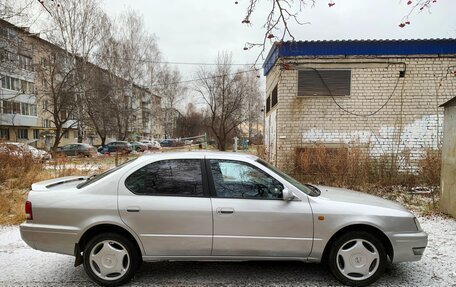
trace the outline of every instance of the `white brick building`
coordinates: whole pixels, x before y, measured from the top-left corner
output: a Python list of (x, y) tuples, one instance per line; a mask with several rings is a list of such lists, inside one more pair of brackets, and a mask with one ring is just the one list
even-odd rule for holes
[(293, 164), (290, 160), (298, 148), (320, 145), (345, 148), (355, 145), (363, 147), (373, 156), (389, 155), (394, 153), (402, 157), (404, 168), (410, 167), (423, 156), (425, 149), (440, 149), (443, 119), (443, 111), (439, 105), (456, 95), (456, 39), (437, 39), (433, 40), (377, 40), (285, 42), (277, 44), (272, 48), (264, 64), (264, 72), (266, 76), (266, 92), (265, 143), (269, 160), (282, 168), (286, 168)]

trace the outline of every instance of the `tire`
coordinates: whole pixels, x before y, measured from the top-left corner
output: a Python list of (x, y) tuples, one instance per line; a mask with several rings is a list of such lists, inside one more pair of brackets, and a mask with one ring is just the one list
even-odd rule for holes
[(328, 261), (328, 265), (331, 272), (341, 283), (351, 286), (366, 286), (376, 281), (384, 273), (387, 262), (387, 254), (385, 248), (379, 239), (367, 232), (361, 231), (355, 231), (346, 233), (336, 239), (330, 251)]
[(131, 280), (140, 266), (141, 256), (135, 245), (123, 236), (115, 233), (104, 233), (94, 236), (86, 245), (83, 254), (83, 262), (84, 268), (88, 276), (95, 282), (103, 286), (116, 286), (124, 284)]

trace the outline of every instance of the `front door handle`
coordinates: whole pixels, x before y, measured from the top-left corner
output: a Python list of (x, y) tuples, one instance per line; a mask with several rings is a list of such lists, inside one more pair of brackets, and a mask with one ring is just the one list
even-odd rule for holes
[(140, 211), (140, 207), (134, 206), (130, 206), (126, 208), (127, 212), (138, 212)]
[(232, 214), (234, 213), (234, 209), (232, 208), (218, 208), (217, 211), (218, 214)]

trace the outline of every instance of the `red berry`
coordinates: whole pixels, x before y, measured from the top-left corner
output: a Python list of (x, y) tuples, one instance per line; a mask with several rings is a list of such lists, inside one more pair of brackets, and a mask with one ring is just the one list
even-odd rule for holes
[(248, 48), (246, 47), (244, 47), (243, 50), (248, 50)]
[(412, 1), (410, 0), (407, 2), (407, 5), (411, 5), (412, 3)]
[(267, 38), (270, 39), (274, 37), (275, 36), (271, 33), (267, 35)]
[(335, 3), (328, 3), (328, 6), (331, 7), (335, 5)]
[(406, 21), (405, 24), (409, 25), (410, 23), (410, 21)]
[(238, 4), (238, 1), (233, 2), (236, 4)]
[(400, 25), (398, 26), (402, 28), (406, 26), (405, 25), (404, 23), (400, 23), (402, 24), (398, 24)]

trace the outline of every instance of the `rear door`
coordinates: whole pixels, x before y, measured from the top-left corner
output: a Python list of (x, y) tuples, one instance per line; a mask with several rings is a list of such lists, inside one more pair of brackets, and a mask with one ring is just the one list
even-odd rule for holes
[(147, 256), (157, 257), (182, 256), (210, 256), (212, 247), (212, 208), (205, 176), (203, 179), (203, 158), (187, 158), (185, 159), (171, 159), (155, 161), (138, 168), (128, 173), (121, 180), (119, 186), (118, 206), (122, 220), (139, 235), (144, 247)]
[(209, 172), (210, 184), (214, 196), (212, 200), (213, 207), (214, 235), (212, 255), (219, 256), (272, 257), (307, 257), (311, 252), (313, 237), (313, 225), (312, 212), (306, 195), (299, 200), (287, 201), (282, 200), (282, 191), (285, 185), (260, 167), (243, 161), (216, 159), (211, 159), (206, 162)]

